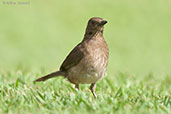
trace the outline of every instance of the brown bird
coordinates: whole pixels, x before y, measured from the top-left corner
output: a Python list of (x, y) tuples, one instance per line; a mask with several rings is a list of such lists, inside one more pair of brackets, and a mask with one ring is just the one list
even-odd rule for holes
[(104, 76), (108, 63), (108, 59), (109, 53), (107, 44), (103, 37), (104, 25), (108, 22), (102, 18), (96, 17), (94, 17), (89, 20), (83, 40), (71, 51), (62, 64), (59, 71), (57, 71), (42, 77), (36, 80), (35, 81), (35, 82), (44, 81), (48, 79), (53, 77), (62, 76), (68, 79), (71, 83), (75, 84), (75, 89), (76, 87), (79, 91), (79, 84), (91, 84), (90, 89), (95, 98), (97, 98), (96, 93), (95, 95), (96, 82)]

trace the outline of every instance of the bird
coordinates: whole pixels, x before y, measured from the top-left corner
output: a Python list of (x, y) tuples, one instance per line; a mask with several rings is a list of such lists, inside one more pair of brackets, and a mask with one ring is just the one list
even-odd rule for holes
[(83, 40), (77, 45), (72, 50), (65, 59), (61, 65), (59, 70), (55, 72), (53, 72), (45, 76), (39, 78), (34, 81), (35, 82), (46, 81), (46, 80), (54, 77), (63, 76), (63, 77), (68, 79), (68, 81), (75, 85), (75, 89), (79, 90), (79, 84), (90, 84), (90, 90), (95, 98), (97, 98), (97, 96), (95, 93), (96, 86), (96, 82), (104, 77), (108, 65), (109, 51), (108, 46), (103, 36), (104, 26), (107, 22), (107, 21), (100, 17), (93, 17), (89, 19), (84, 36)]

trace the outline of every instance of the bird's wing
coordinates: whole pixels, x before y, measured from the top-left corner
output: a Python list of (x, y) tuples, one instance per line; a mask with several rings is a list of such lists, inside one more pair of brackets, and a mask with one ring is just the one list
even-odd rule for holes
[(66, 58), (62, 64), (60, 68), (60, 71), (62, 71), (66, 72), (72, 67), (78, 64), (83, 57), (84, 54), (82, 50), (81, 43), (79, 43), (69, 54)]

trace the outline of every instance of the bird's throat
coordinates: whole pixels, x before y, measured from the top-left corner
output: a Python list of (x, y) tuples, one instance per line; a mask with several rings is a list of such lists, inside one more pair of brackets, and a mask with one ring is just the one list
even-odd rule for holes
[(85, 41), (87, 41), (91, 39), (94, 40), (99, 37), (103, 37), (103, 31), (86, 31), (86, 33), (85, 33), (83, 41), (87, 40)]

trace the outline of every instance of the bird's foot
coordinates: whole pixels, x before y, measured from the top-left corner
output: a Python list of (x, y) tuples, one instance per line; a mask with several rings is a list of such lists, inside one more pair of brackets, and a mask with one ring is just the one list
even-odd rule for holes
[(96, 83), (92, 83), (90, 87), (90, 89), (95, 99), (96, 97), (97, 99), (97, 95), (95, 93)]
[(75, 84), (75, 88), (78, 92), (80, 90), (79, 85), (80, 84)]

